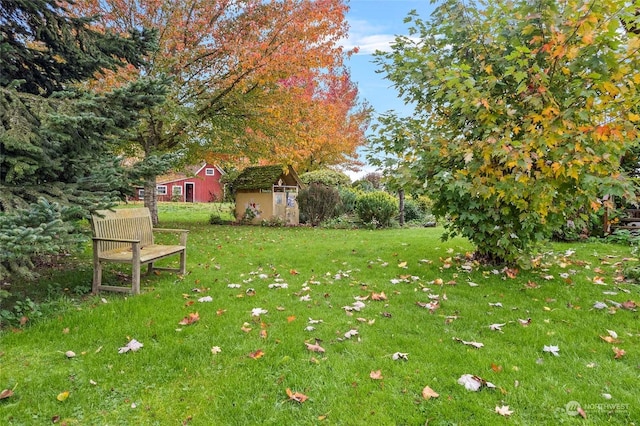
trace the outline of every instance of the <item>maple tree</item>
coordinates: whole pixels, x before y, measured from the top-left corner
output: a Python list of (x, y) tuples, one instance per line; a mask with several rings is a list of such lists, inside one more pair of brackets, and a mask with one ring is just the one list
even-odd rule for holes
[[(141, 27), (157, 29), (159, 36), (159, 49), (148, 58), (148, 64), (141, 67), (131, 67), (102, 79), (101, 84), (109, 86), (141, 75), (168, 76), (172, 81), (167, 103), (150, 110), (146, 121), (130, 138), (145, 158), (157, 159), (164, 153), (183, 150), (195, 160), (205, 157), (218, 163), (267, 161), (298, 166), (304, 170), (354, 159), (356, 147), (363, 143), (368, 111), (367, 106), (358, 107), (357, 92), (343, 64), (344, 58), (351, 53), (344, 50), (337, 42), (346, 36), (345, 5), (342, 0), (297, 1), (231, 0), (187, 0), (178, 2), (166, 0), (79, 0), (76, 5), (76, 11), (100, 15), (100, 27), (123, 31)], [(145, 176), (145, 202), (157, 222), (157, 208), (155, 202), (155, 174), (152, 166)]]
[(481, 1), (471, 5), (459, 0), (446, 0), (437, 7), (428, 22), (411, 13), (406, 20), (411, 26), (408, 37), (397, 37), (391, 51), (377, 53), (376, 62), (406, 102), (415, 104), (417, 121), (408, 128), (423, 137), (414, 147), (406, 144), (414, 173), (425, 177), (424, 190), (434, 199), (434, 213), (451, 218), (444, 236), (463, 235), (476, 244), (476, 258), (489, 263), (527, 263), (529, 253), (537, 243), (570, 220), (580, 230), (590, 213), (601, 209), (604, 194), (633, 198), (631, 185), (620, 170), (620, 159), (637, 139), (640, 119), (636, 109), (640, 99), (636, 86), (640, 83), (640, 38), (623, 27), (637, 28), (638, 15), (631, 2), (616, 0), (588, 1)]

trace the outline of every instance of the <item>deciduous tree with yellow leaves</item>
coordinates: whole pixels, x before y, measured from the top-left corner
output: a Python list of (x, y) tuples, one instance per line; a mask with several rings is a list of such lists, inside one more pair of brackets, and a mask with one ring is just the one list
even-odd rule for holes
[[(435, 202), (434, 212), (450, 218), (445, 236), (462, 235), (475, 243), (477, 259), (494, 263), (525, 263), (532, 248), (569, 220), (579, 227), (589, 214), (602, 208), (604, 195), (632, 196), (626, 177), (620, 170), (620, 159), (638, 137), (640, 93), (640, 38), (635, 31), (639, 20), (634, 2), (619, 0), (500, 0), (472, 2), (447, 0), (440, 3), (429, 20), (420, 19), (414, 12), (406, 18), (411, 27), (409, 37), (399, 37), (390, 52), (378, 54), (376, 62), (406, 101), (415, 104), (422, 139), (407, 157), (419, 165), (412, 168), (426, 178), (426, 189)], [(381, 150), (394, 145), (382, 143)]]

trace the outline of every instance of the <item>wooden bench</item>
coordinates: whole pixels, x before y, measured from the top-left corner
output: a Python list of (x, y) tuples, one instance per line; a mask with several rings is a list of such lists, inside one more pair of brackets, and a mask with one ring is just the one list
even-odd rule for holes
[[(188, 230), (153, 228), (151, 216), (148, 208), (136, 208), (132, 209), (104, 210), (97, 211), (92, 215), (93, 245), (93, 257), (94, 269), (92, 291), (95, 295), (100, 290), (140, 293), (140, 271), (142, 265), (148, 264), (148, 274), (155, 270), (165, 270), (178, 272), (182, 274), (186, 274), (186, 243)], [(132, 284), (130, 289), (126, 287), (102, 285), (102, 266), (104, 262), (123, 263), (132, 264)], [(154, 243), (154, 232), (174, 233), (180, 235), (180, 245), (163, 245)], [(176, 254), (180, 254), (180, 268), (164, 268), (154, 267), (154, 262)]]

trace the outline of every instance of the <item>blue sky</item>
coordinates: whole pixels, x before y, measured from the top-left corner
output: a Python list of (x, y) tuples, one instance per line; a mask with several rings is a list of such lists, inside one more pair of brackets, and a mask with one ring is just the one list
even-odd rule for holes
[[(351, 72), (351, 78), (358, 86), (360, 98), (366, 100), (375, 110), (376, 115), (393, 109), (400, 115), (407, 115), (411, 114), (411, 109), (403, 104), (389, 81), (384, 79), (382, 75), (375, 72), (377, 67), (372, 62), (373, 58), (372, 54), (377, 50), (388, 51), (396, 35), (407, 34), (408, 25), (403, 22), (409, 11), (415, 9), (421, 18), (428, 19), (434, 7), (429, 0), (348, 0), (350, 10), (347, 15), (350, 28), (348, 40), (343, 41), (346, 48), (359, 47), (359, 52), (351, 58), (348, 64)], [(359, 173), (349, 173), (352, 179), (356, 179), (369, 172), (373, 171), (370, 167), (366, 167)]]
[(409, 111), (397, 97), (397, 92), (391, 87), (391, 83), (375, 72), (377, 66), (372, 63), (374, 50), (388, 51), (396, 35), (402, 34), (406, 35), (408, 26), (403, 21), (410, 10), (415, 9), (422, 19), (428, 19), (434, 7), (429, 0), (349, 0), (350, 11), (347, 16), (350, 28), (349, 39), (343, 44), (348, 48), (357, 46), (360, 50), (349, 62), (352, 80), (358, 84), (360, 96), (368, 101), (375, 108), (377, 113), (382, 113), (391, 109), (398, 111)]

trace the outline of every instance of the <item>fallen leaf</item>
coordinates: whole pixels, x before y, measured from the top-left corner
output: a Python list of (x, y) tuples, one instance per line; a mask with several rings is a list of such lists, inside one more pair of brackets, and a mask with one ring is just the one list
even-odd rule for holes
[(500, 324), (495, 323), (497, 324), (492, 324), (489, 326), (490, 330), (497, 331), (502, 331), (502, 327), (506, 325), (506, 323)]
[(65, 401), (69, 396), (69, 391), (65, 391), (60, 393), (59, 393), (56, 398), (59, 401)]
[(118, 353), (120, 354), (125, 353), (130, 351), (134, 352), (139, 350), (139, 349), (143, 347), (143, 344), (134, 339), (131, 339), (126, 346), (119, 348), (119, 349)]
[(600, 336), (601, 339), (608, 343), (619, 343), (619, 340), (609, 335), (607, 336)]
[(407, 262), (405, 261), (398, 263), (398, 267), (406, 269), (408, 268), (407, 266)]
[(324, 353), (325, 351), (326, 350), (317, 343), (313, 344), (307, 343), (305, 341), (305, 344), (308, 350), (314, 352)]
[(0, 393), (0, 400), (5, 399), (10, 397), (14, 394), (13, 390), (9, 389), (5, 389), (1, 392)]
[(505, 273), (509, 278), (514, 279), (517, 277), (519, 270), (515, 268), (511, 269), (512, 268), (505, 268)]
[(261, 331), (260, 329), (260, 337), (264, 339), (266, 339), (268, 337), (268, 333), (266, 329), (262, 329)]
[(638, 307), (636, 303), (632, 300), (627, 300), (621, 304), (624, 309), (626, 309), (630, 310), (635, 309)]
[(375, 301), (382, 301), (387, 300), (387, 297), (384, 292), (378, 293), (373, 292), (371, 296), (371, 299)]
[(439, 394), (437, 393), (432, 389), (428, 386), (425, 386), (422, 391), (422, 396), (425, 400), (429, 400), (431, 398), (438, 398), (439, 396)]
[(348, 339), (356, 335), (358, 335), (358, 331), (354, 329), (352, 329), (350, 330), (344, 334), (344, 337)]
[(179, 325), (190, 325), (200, 320), (199, 314), (200, 313), (197, 312), (193, 313), (189, 313), (187, 317), (183, 318), (179, 323)]
[(70, 359), (70, 358), (74, 358), (76, 356), (75, 352), (71, 351), (66, 351), (65, 354), (66, 357)]
[(226, 311), (226, 309), (219, 309), (216, 311), (216, 315), (219, 316), (223, 315)]
[(465, 341), (461, 339), (454, 337), (453, 336), (453, 340), (463, 344), (466, 345), (472, 346), (478, 349), (483, 347), (484, 345), (483, 343), (470, 341)]
[(375, 380), (379, 380), (383, 379), (383, 377), (380, 369), (375, 371), (371, 371), (370, 374), (370, 378)]
[(603, 302), (597, 301), (593, 306), (594, 309), (599, 309), (597, 310), (606, 309), (608, 306)]
[(297, 275), (300, 273), (297, 271), (298, 270), (292, 269), (288, 272), (292, 275)]
[(253, 359), (258, 359), (264, 356), (264, 353), (262, 349), (259, 349), (255, 351), (250, 353), (248, 356)]
[(519, 324), (525, 327), (531, 324), (531, 318), (529, 318), (525, 320), (523, 319), (518, 319)]
[(214, 299), (210, 296), (206, 296), (204, 297), (200, 298), (199, 297), (198, 302), (204, 303), (202, 302), (212, 302), (213, 300)]
[(484, 387), (491, 388), (495, 388), (495, 385), (477, 376), (468, 374), (463, 374), (458, 380), (458, 384), (463, 385), (467, 390), (472, 391), (477, 391)]
[(580, 406), (579, 405), (576, 409), (576, 410), (580, 415), (583, 419), (587, 419), (587, 415), (583, 408)]
[(559, 356), (559, 347), (557, 346), (552, 346), (554, 345), (546, 346), (546, 344), (543, 348), (543, 352), (547, 352), (552, 354), (555, 356)]
[(493, 363), (491, 364), (491, 368), (495, 373), (502, 371), (502, 369), (503, 369), (501, 365), (498, 365)]
[(613, 347), (612, 349), (613, 349), (615, 356), (614, 354), (614, 359), (619, 359), (623, 357), (626, 353), (626, 351), (617, 347)]
[(263, 314), (267, 314), (268, 312), (267, 310), (260, 308), (254, 308), (253, 310), (252, 308), (251, 315), (254, 316), (259, 316)]
[(395, 360), (404, 360), (408, 361), (408, 353), (405, 353), (397, 352), (392, 355), (392, 359)]
[(495, 412), (503, 416), (509, 416), (514, 412), (511, 410), (509, 410), (509, 406), (502, 406), (500, 407), (496, 406), (495, 408)]
[(308, 398), (308, 396), (298, 392), (293, 392), (288, 388), (287, 387), (286, 392), (290, 400), (292, 400), (301, 403), (305, 402)]
[(249, 323), (245, 322), (242, 326), (241, 329), (243, 332), (248, 333), (252, 330)]

